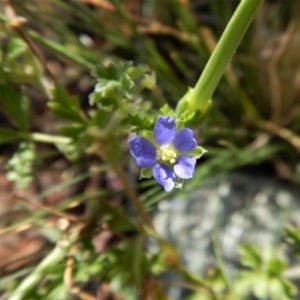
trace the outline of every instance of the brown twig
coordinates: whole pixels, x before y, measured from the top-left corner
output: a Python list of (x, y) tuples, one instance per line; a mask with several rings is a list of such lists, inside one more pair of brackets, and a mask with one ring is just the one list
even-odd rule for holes
[(103, 9), (110, 12), (115, 12), (116, 10), (115, 6), (111, 3), (105, 0), (79, 0), (85, 4), (92, 5)]
[(64, 283), (68, 291), (72, 291), (73, 285), (73, 275), (72, 277), (73, 272), (74, 260), (74, 255), (76, 248), (76, 244), (73, 244), (70, 249), (69, 251), (65, 269), (63, 279), (64, 277)]
[(272, 122), (268, 121), (262, 121), (264, 122), (260, 122), (258, 126), (262, 129), (268, 132), (285, 140), (289, 143), (296, 148), (296, 149), (300, 154), (300, 137), (288, 129), (286, 128), (281, 127), (278, 125)]
[(268, 67), (268, 73), (270, 85), (272, 113), (271, 118), (272, 121), (278, 124), (281, 120), (282, 108), (282, 96), (281, 82), (278, 73), (277, 66), (278, 68), (278, 63), (284, 52), (290, 40), (295, 28), (296, 23), (292, 20), (286, 31), (280, 40), (278, 45), (273, 54), (270, 60)]
[(152, 22), (148, 22), (146, 26), (144, 25), (139, 25), (138, 27), (138, 31), (139, 33), (143, 33), (157, 35), (165, 35), (170, 36), (179, 40), (186, 43), (195, 43), (199, 42), (199, 40), (197, 36), (186, 33), (165, 25), (157, 21), (150, 21)]
[(18, 34), (26, 43), (29, 47), (32, 52), (42, 64), (46, 72), (51, 79), (54, 83), (58, 81), (57, 80), (48, 67), (46, 61), (35, 44), (34, 43), (26, 33), (22, 27), (27, 21), (25, 18), (16, 15), (15, 11), (11, 4), (9, 0), (3, 0), (4, 4), (4, 10), (5, 14), (9, 20), (9, 26), (15, 30)]
[(25, 203), (40, 209), (48, 212), (57, 216), (73, 221), (77, 222), (82, 221), (81, 218), (73, 216), (73, 215), (63, 212), (56, 211), (50, 207), (39, 203), (33, 202), (23, 197), (16, 195), (15, 196), (14, 194), (13, 199), (24, 202)]
[(14, 230), (17, 232), (21, 232), (29, 229), (33, 227), (34, 227), (34, 225), (30, 223), (26, 223), (21, 225), (16, 228), (15, 224), (11, 226), (5, 227), (0, 229), (0, 236), (4, 234), (8, 233)]
[[(44, 257), (44, 253), (40, 253), (41, 251), (41, 249), (39, 249), (39, 250), (33, 253), (28, 254), (24, 256), (16, 258), (13, 260), (11, 260), (0, 266), (0, 277), (5, 271), (5, 270), (13, 265), (23, 261), (26, 260), (32, 262), (36, 262), (40, 260), (40, 259)], [(19, 265), (18, 267), (12, 268), (15, 269), (19, 269)]]

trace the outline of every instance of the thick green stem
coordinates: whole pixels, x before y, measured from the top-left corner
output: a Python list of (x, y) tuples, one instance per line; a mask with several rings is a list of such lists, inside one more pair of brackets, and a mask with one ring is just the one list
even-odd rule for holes
[(242, 0), (236, 11), (227, 26), (220, 40), (211, 56), (194, 89), (187, 94), (179, 103), (177, 109), (177, 113), (179, 114), (186, 110), (193, 112), (197, 110), (204, 111), (207, 107), (210, 100), (224, 72), (244, 34), (260, 5), (262, 4), (263, 0)]

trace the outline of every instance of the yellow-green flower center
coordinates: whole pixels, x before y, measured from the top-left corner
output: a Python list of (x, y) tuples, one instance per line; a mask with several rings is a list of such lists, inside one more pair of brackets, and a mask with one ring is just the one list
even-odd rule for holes
[(164, 148), (159, 151), (158, 158), (159, 159), (165, 162), (170, 162), (168, 163), (174, 164), (176, 160), (177, 154), (173, 149), (168, 148)]

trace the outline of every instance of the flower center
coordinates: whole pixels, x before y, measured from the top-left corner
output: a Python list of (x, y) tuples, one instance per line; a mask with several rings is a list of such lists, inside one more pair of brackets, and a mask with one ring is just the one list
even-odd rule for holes
[(168, 148), (164, 148), (159, 151), (158, 158), (165, 162), (170, 162), (168, 163), (174, 164), (176, 160), (177, 154), (173, 149)]

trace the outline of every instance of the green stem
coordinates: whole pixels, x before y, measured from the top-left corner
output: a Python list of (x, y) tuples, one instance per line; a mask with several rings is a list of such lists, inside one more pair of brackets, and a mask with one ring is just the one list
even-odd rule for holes
[(138, 197), (134, 190), (130, 185), (127, 179), (127, 177), (123, 170), (119, 165), (120, 164), (111, 164), (112, 168), (119, 178), (123, 185), (124, 191), (133, 206), (136, 210), (140, 218), (144, 225), (148, 227), (150, 231), (151, 230), (153, 231), (155, 230), (150, 217), (145, 210)]
[[(179, 114), (188, 109), (191, 112), (198, 110), (202, 111), (206, 108), (223, 74), (243, 36), (260, 5), (262, 4), (263, 0), (242, 0), (240, 4), (228, 24), (220, 40), (211, 56), (194, 89), (178, 103), (177, 112)], [(187, 102), (184, 106), (182, 102)]]
[(28, 296), (33, 290), (36, 290), (41, 281), (42, 281), (52, 268), (58, 267), (56, 265), (66, 257), (70, 247), (77, 237), (77, 234), (75, 234), (68, 240), (64, 240), (57, 244), (57, 245), (53, 250), (33, 271), (33, 272), (28, 275), (16, 289), (13, 293), (7, 300), (16, 300), (29, 299)]
[[(119, 163), (114, 162), (110, 161), (109, 156), (109, 154), (103, 146), (103, 143), (97, 142), (96, 144), (95, 142), (95, 147), (93, 150), (94, 154), (99, 156), (100, 158), (109, 163), (111, 168), (117, 176), (121, 182), (123, 186), (124, 190), (124, 192), (140, 217), (140, 219), (147, 229), (154, 231), (155, 230), (150, 217), (145, 210), (137, 195), (135, 191), (131, 186), (125, 173)], [(112, 135), (110, 139), (111, 141), (115, 138)]]
[(51, 143), (55, 144), (56, 143), (65, 144), (69, 144), (72, 140), (71, 138), (63, 136), (58, 136), (41, 133), (33, 133), (29, 134), (29, 139), (30, 139), (37, 142), (47, 143)]

